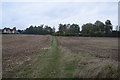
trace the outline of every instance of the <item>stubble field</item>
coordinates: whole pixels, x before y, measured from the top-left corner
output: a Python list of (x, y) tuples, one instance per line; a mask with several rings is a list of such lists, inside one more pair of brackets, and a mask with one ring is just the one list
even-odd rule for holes
[[(74, 66), (74, 70), (72, 74), (72, 76), (78, 77), (81, 78), (81, 77), (84, 78), (117, 78), (118, 76), (118, 71), (117, 73), (118, 67), (118, 38), (114, 38), (100, 37), (58, 37), (58, 41), (60, 42), (61, 50), (65, 53), (67, 53), (63, 56), (69, 57), (67, 58), (72, 59), (66, 63), (70, 63), (73, 61), (75, 63), (72, 63)], [(71, 68), (72, 70), (72, 67), (68, 67)]]
[(60, 43), (60, 45), (61, 45), (66, 48), (71, 50), (72, 52), (76, 53), (89, 54), (89, 55), (97, 57), (103, 59), (109, 59), (116, 60), (117, 62), (118, 58), (118, 39), (116, 38), (110, 38), (94, 37), (58, 37), (58, 39)]
[(2, 38), (2, 60), (3, 74), (3, 78), (117, 78), (118, 76), (118, 38), (114, 38), (96, 37), (58, 37), (46, 35), (3, 35)]
[(3, 78), (4, 76), (8, 76), (8, 75), (12, 77), (11, 75), (12, 75), (16, 74), (9, 71), (16, 69), (14, 68), (18, 68), (16, 67), (23, 64), (25, 65), (23, 67), (31, 64), (31, 61), (34, 61), (36, 59), (36, 55), (37, 55), (39, 51), (45, 48), (49, 47), (50, 40), (49, 36), (37, 35), (3, 35), (2, 38), (2, 62)]

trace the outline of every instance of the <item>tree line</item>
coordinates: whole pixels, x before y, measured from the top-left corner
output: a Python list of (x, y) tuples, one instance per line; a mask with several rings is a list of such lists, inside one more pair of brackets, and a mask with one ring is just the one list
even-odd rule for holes
[(80, 28), (78, 24), (59, 24), (58, 28), (59, 27), (58, 29), (60, 30), (56, 32), (52, 35), (61, 36), (78, 36), (80, 33)]
[(98, 20), (93, 24), (91, 23), (83, 24), (81, 34), (84, 36), (108, 36), (112, 35), (112, 31), (113, 27), (111, 21), (110, 20), (106, 20), (105, 23), (102, 22)]
[(36, 26), (31, 25), (30, 27), (25, 29), (22, 33), (25, 34), (37, 34), (44, 35), (49, 34), (53, 35), (51, 34), (55, 32), (55, 28), (53, 27), (52, 29), (50, 26), (46, 25), (45, 26), (43, 25), (38, 26), (34, 25)]
[(97, 20), (94, 24), (90, 23), (83, 24), (82, 26), (82, 30), (80, 32), (80, 28), (78, 24), (70, 24), (72, 25), (68, 24), (59, 24), (59, 31), (58, 31), (52, 35), (61, 36), (79, 36), (94, 37), (117, 37), (118, 35), (119, 32), (120, 34), (120, 31), (114, 31), (112, 30), (113, 28), (112, 24), (110, 20), (106, 20), (105, 23), (101, 22), (102, 21)]
[(48, 34), (56, 36), (80, 36), (95, 37), (105, 37), (103, 36), (107, 37), (105, 36), (112, 37), (117, 37), (120, 32), (120, 31), (113, 31), (113, 26), (110, 20), (106, 20), (104, 23), (98, 20), (94, 23), (95, 24), (89, 23), (83, 24), (81, 27), (81, 32), (80, 30), (80, 26), (77, 24), (72, 23), (74, 24), (59, 24), (58, 26), (58, 30), (59, 31), (55, 32), (55, 28), (53, 27), (54, 28), (50, 27), (52, 26), (44, 25), (45, 24), (37, 26), (35, 25), (36, 26), (31, 25), (30, 27), (25, 29), (26, 30), (21, 30), (21, 32), (19, 33), (24, 34), (33, 34), (46, 35)]

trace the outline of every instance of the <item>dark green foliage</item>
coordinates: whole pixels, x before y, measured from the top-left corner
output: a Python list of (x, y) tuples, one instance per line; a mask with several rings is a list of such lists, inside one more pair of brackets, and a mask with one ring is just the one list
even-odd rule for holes
[(18, 32), (21, 33), (24, 31), (19, 29)]
[(79, 36), (80, 34), (80, 29), (78, 24), (70, 24), (72, 25), (68, 24), (59, 24), (59, 31), (58, 31), (52, 35), (61, 36)]
[(110, 37), (120, 37), (119, 33), (120, 35), (120, 31), (112, 31), (111, 33), (107, 34), (106, 34), (103, 36)]
[(103, 30), (102, 32), (102, 28), (101, 30), (99, 24), (98, 26), (96, 22), (96, 24), (88, 23), (86, 25), (85, 23), (82, 27), (82, 32), (81, 30), (82, 36), (86, 36), (86, 37), (90, 36), (91, 37), (95, 37), (99, 36), (99, 37), (103, 36), (104, 32)]
[(105, 30), (105, 26), (103, 22), (97, 20), (94, 24), (97, 32), (98, 31), (104, 32)]
[[(118, 35), (120, 32), (120, 31), (113, 31), (112, 28), (113, 27), (111, 22), (110, 20), (106, 20), (105, 23), (101, 22), (102, 21), (97, 20), (94, 24), (90, 23), (83, 24), (82, 26), (82, 30), (80, 32), (80, 28), (78, 24), (59, 24), (58, 28), (59, 27), (57, 32), (55, 32), (55, 27), (51, 28), (51, 27), (47, 25), (43, 26), (45, 25), (35, 26), (31, 25), (30, 27), (25, 29), (26, 30), (18, 30), (18, 33), (29, 34), (37, 34), (44, 35), (48, 34), (56, 36), (78, 36), (93, 37), (119, 37), (119, 35)], [(15, 26), (14, 29), (16, 29)], [(118, 26), (117, 27), (118, 29)]]
[(51, 27), (46, 25), (44, 26), (46, 27), (43, 27), (44, 25), (36, 26), (31, 25), (31, 26), (24, 31), (23, 30), (23, 34), (42, 34), (40, 35), (52, 34), (54, 31), (55, 33), (55, 28), (52, 29)]
[(110, 20), (106, 20), (105, 23), (101, 22), (102, 21), (97, 20), (94, 24), (90, 23), (83, 24), (82, 29), (82, 31), (80, 31), (80, 28), (78, 24), (59, 24), (59, 31), (58, 31), (54, 33), (53, 34), (53, 35), (58, 36), (78, 36), (93, 37), (118, 37), (119, 31), (112, 31), (112, 25)]
[(105, 23), (105, 30), (106, 34), (110, 34), (112, 31), (112, 25), (110, 20), (106, 20)]
[(83, 24), (81, 33), (82, 33), (83, 36), (90, 36), (94, 35), (95, 31), (95, 25), (91, 23), (86, 23), (88, 24)]
[(76, 33), (74, 34), (80, 33), (80, 30), (79, 25), (75, 24), (70, 25), (70, 26), (69, 30), (70, 28), (70, 33)]
[(91, 37), (117, 37), (118, 35), (118, 31), (112, 31), (112, 25), (110, 20), (106, 20), (105, 23), (105, 24), (102, 22), (97, 20), (94, 24), (91, 23), (83, 24), (81, 34), (82, 36)]

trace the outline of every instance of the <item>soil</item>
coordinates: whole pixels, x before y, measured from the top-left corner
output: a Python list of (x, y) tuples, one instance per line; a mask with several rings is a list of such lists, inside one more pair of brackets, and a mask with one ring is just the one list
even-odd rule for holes
[(100, 37), (58, 37), (58, 39), (60, 43), (61, 47), (62, 45), (63, 47), (68, 49), (75, 53), (87, 54), (90, 55), (103, 59), (109, 59), (116, 60), (117, 62), (118, 58), (118, 38), (114, 38)]
[(48, 48), (50, 44), (50, 36), (48, 35), (23, 35), (16, 34), (14, 35), (2, 35), (2, 69), (3, 75), (7, 73), (8, 72), (10, 71), (8, 70), (14, 69), (17, 65), (26, 64), (30, 63), (30, 61), (35, 59), (34, 55), (37, 55), (40, 51), (41, 50), (45, 48)]

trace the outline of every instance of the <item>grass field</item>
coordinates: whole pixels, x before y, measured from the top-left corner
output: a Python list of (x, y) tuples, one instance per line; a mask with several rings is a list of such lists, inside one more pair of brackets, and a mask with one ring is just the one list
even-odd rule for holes
[(45, 36), (41, 35), (3, 35), (2, 40), (2, 46), (3, 44), (2, 51), (2, 56), (3, 78), (114, 78), (118, 77), (118, 60), (117, 62), (118, 56), (118, 40), (117, 38), (113, 38), (93, 37), (58, 37), (46, 35)]

